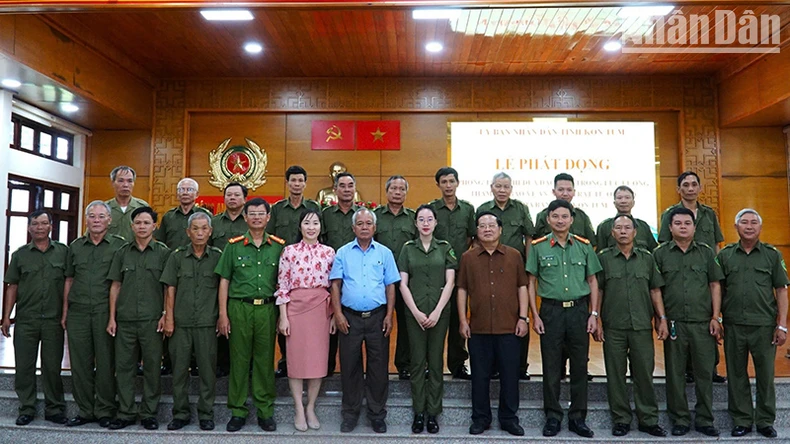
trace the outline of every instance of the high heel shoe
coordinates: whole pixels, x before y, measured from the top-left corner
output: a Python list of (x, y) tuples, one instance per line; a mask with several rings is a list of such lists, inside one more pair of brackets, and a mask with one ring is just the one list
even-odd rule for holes
[(311, 416), (308, 412), (306, 415), (307, 420), (307, 424), (310, 429), (316, 430), (320, 429), (321, 425), (317, 417), (314, 413)]

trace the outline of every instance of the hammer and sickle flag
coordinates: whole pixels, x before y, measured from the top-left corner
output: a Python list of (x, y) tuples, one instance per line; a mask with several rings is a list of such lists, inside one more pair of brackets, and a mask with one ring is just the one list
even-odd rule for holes
[(315, 120), (311, 122), (311, 150), (354, 150), (355, 146), (355, 138), (356, 134), (354, 121), (337, 121)]

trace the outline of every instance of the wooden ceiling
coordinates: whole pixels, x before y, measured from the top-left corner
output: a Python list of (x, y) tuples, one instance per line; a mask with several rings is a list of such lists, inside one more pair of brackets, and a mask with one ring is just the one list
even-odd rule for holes
[[(524, 8), (467, 10), (459, 20), (413, 20), (410, 9), (390, 8), (301, 9), (254, 9), (254, 21), (226, 23), (205, 21), (196, 9), (63, 13), (46, 14), (46, 19), (111, 59), (140, 66), (139, 75), (158, 78), (285, 77), (501, 76), (558, 74), (563, 75), (610, 74), (713, 74), (737, 60), (739, 54), (634, 54), (610, 53), (602, 50), (604, 43), (619, 36), (648, 31), (651, 24), (637, 24), (618, 17), (618, 7), (579, 7), (575, 8)], [(784, 42), (790, 32), (790, 6), (751, 6), (725, 7), (740, 12), (748, 9), (757, 14), (781, 14)], [(715, 10), (724, 6), (699, 5), (679, 7), (684, 16), (707, 14), (713, 19)], [(262, 54), (248, 55), (242, 49), (243, 43), (258, 40), (265, 48)], [(430, 41), (442, 42), (444, 50), (437, 54), (427, 53), (424, 45)]]

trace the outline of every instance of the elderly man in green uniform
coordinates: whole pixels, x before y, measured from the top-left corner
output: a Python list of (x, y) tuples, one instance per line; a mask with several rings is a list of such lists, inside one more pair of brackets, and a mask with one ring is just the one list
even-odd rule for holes
[[(533, 329), (540, 335), (541, 351), (544, 374), (543, 385), (544, 410), (547, 418), (543, 431), (543, 436), (555, 436), (560, 432), (563, 410), (559, 402), (560, 390), (560, 381), (563, 371), (563, 347), (567, 348), (570, 361), (570, 384), (571, 402), (568, 414), (570, 431), (584, 437), (593, 437), (594, 433), (585, 423), (587, 408), (587, 368), (589, 349), (589, 334), (595, 334), (597, 329), (598, 286), (596, 275), (601, 269), (600, 263), (587, 239), (570, 233), (574, 218), (572, 205), (566, 200), (559, 199), (550, 203), (547, 209), (547, 222), (553, 231), (550, 235), (534, 240), (527, 259), (526, 270), (529, 275), (529, 305), (533, 313)], [(537, 308), (536, 295), (541, 295), (540, 313)]]
[(265, 232), (270, 215), (270, 204), (263, 199), (255, 198), (246, 202), (243, 213), (250, 230), (244, 235), (231, 239), (214, 271), (221, 277), (219, 285), (219, 316), (217, 327), (219, 334), (229, 338), (231, 360), (228, 393), (228, 405), (232, 416), (225, 429), (231, 433), (240, 430), (245, 424), (249, 411), (246, 404), (249, 391), (250, 365), (252, 361), (252, 392), (253, 402), (257, 410), (258, 425), (265, 431), (276, 431), (276, 423), (273, 416), (276, 393), (274, 377), (274, 345), (276, 333), (276, 311), (274, 294), (277, 283), (279, 260), (285, 241)]
[[(158, 429), (157, 415), (159, 399), (161, 395), (160, 366), (163, 345), (162, 334), (165, 319), (164, 304), (164, 288), (160, 281), (161, 274), (170, 252), (166, 245), (153, 239), (153, 233), (156, 227), (157, 213), (149, 207), (141, 207), (132, 212), (133, 229), (135, 234), (134, 240), (125, 244), (114, 255), (107, 277), (112, 282), (109, 299), (109, 316), (106, 331), (115, 338), (115, 366), (119, 406), (117, 416), (109, 425), (110, 430), (121, 429), (134, 424), (139, 415), (143, 427), (149, 430)], [(136, 364), (139, 353), (143, 360), (143, 396), (138, 410), (135, 401), (135, 388)]]
[[(635, 204), (634, 195), (634, 191), (629, 187), (625, 185), (621, 185), (616, 188), (614, 192), (614, 205), (617, 211), (617, 215), (632, 215), (632, 210)], [(648, 223), (640, 219), (634, 217), (636, 236), (634, 240), (634, 245), (652, 252), (658, 244)], [(606, 219), (598, 225), (596, 232), (596, 244), (599, 251), (608, 247), (614, 247), (618, 245), (613, 230), (614, 221), (616, 217)]]
[[(218, 315), (218, 291), (219, 277), (213, 272), (223, 251), (207, 245), (212, 231), (210, 215), (198, 212), (189, 216), (187, 234), (192, 243), (178, 248), (170, 255), (160, 279), (166, 286), (165, 318), (164, 335), (170, 338), (171, 356), (173, 367), (173, 419), (168, 425), (168, 430), (178, 430), (190, 423), (190, 413), (188, 391), (190, 358), (194, 354), (198, 368), (216, 368), (216, 331)], [(202, 430), (214, 430), (215, 372), (200, 372), (200, 387), (197, 408), (199, 425)]]
[(157, 240), (167, 245), (169, 249), (174, 250), (179, 247), (187, 245), (191, 242), (187, 234), (189, 217), (197, 212), (201, 212), (210, 216), (212, 215), (209, 211), (196, 205), (195, 202), (199, 194), (199, 187), (196, 181), (191, 178), (183, 178), (178, 182), (176, 190), (179, 205), (166, 212), (163, 216), (160, 224), (154, 235)]
[(41, 372), (45, 402), (45, 419), (58, 424), (66, 424), (64, 392), (60, 373), (63, 354), (64, 333), (60, 323), (62, 313), (66, 260), (68, 251), (65, 245), (50, 239), (52, 220), (50, 214), (42, 210), (37, 210), (28, 215), (28, 232), (32, 241), (16, 250), (12, 255), (3, 281), (7, 284), (0, 330), (6, 338), (10, 337), (11, 312), (16, 304), (16, 313), (14, 330), (15, 388), (19, 402), (19, 414), (15, 424), (22, 426), (27, 425), (34, 419), (36, 411), (36, 361), (41, 347)]
[[(343, 172), (335, 175), (334, 192), (337, 197), (337, 203), (322, 209), (322, 243), (331, 246), (336, 252), (339, 248), (355, 239), (352, 221), (353, 214), (359, 209), (354, 200), (356, 193), (356, 180), (351, 173)], [(336, 333), (330, 335), (330, 342), (328, 362), (328, 376), (333, 376), (335, 369), (338, 350), (338, 337)]]
[(613, 436), (624, 436), (629, 432), (632, 418), (626, 382), (627, 360), (631, 364), (638, 429), (653, 436), (662, 437), (668, 433), (658, 424), (658, 408), (653, 385), (654, 347), (651, 321), (655, 315), (658, 340), (664, 340), (668, 335), (667, 325), (660, 288), (664, 282), (649, 251), (635, 246), (634, 240), (637, 235), (636, 222), (632, 215), (624, 214), (616, 217), (612, 222), (611, 236), (616, 240), (617, 246), (602, 249), (598, 255), (603, 269), (598, 275), (601, 308), (600, 315), (603, 327), (599, 326), (595, 340), (603, 341), (603, 347), (607, 381), (607, 396), (614, 425), (612, 431)]
[(141, 199), (133, 197), (132, 194), (136, 178), (136, 174), (135, 170), (128, 166), (118, 166), (113, 169), (110, 174), (111, 182), (115, 193), (115, 197), (105, 202), (111, 207), (111, 222), (108, 233), (120, 236), (126, 241), (129, 242), (134, 240), (134, 233), (132, 229), (132, 223), (131, 214), (135, 209), (150, 206), (147, 202)]
[[(728, 377), (728, 410), (733, 422), (732, 436), (743, 436), (752, 431), (752, 425), (756, 424), (758, 432), (767, 438), (775, 438), (777, 434), (773, 426), (776, 417), (775, 366), (776, 348), (785, 344), (787, 337), (787, 314), (788, 308), (787, 287), (789, 283), (785, 263), (780, 252), (772, 246), (761, 242), (759, 238), (762, 226), (762, 219), (755, 209), (745, 208), (736, 214), (735, 225), (740, 241), (725, 247), (718, 256), (724, 275), (724, 285), (722, 311), (724, 326), (724, 345)], [(756, 406), (753, 406), (747, 369), (750, 353), (754, 364), (756, 384)]]
[[(573, 207), (573, 224), (570, 228), (570, 233), (575, 234), (589, 240), (594, 249), (596, 246), (596, 241), (595, 232), (589, 217), (584, 211), (577, 207)], [(570, 174), (564, 173), (560, 173), (555, 176), (552, 192), (555, 198), (559, 200), (563, 200), (571, 204), (575, 194), (575, 184), (574, 179)], [(548, 210), (544, 209), (537, 215), (535, 220), (534, 237), (539, 237), (548, 235), (552, 231), (549, 223), (547, 223)]]
[(712, 247), (694, 240), (695, 220), (693, 212), (687, 208), (676, 208), (671, 211), (668, 220), (672, 240), (661, 244), (652, 254), (665, 282), (662, 293), (667, 317), (670, 325), (670, 340), (664, 343), (668, 413), (673, 424), (672, 435), (683, 436), (689, 431), (691, 418), (686, 395), (684, 375), (689, 357), (693, 360), (692, 366), (696, 382), (695, 430), (709, 436), (718, 436), (719, 432), (714, 426), (712, 407), (712, 381), (710, 377), (713, 371), (717, 342), (721, 334), (721, 320), (719, 316), (721, 303), (720, 282), (723, 276)]
[(101, 427), (107, 427), (116, 413), (115, 367), (113, 338), (106, 332), (109, 313), (109, 296), (111, 281), (107, 279), (114, 253), (125, 244), (124, 238), (107, 233), (111, 220), (109, 205), (101, 201), (92, 201), (86, 208), (87, 234), (75, 240), (69, 247), (66, 269), (66, 280), (64, 294), (62, 324), (68, 331), (68, 339), (73, 385), (72, 391), (80, 413), (68, 421), (67, 426), (78, 426), (98, 420)]
[[(385, 188), (387, 204), (380, 206), (373, 210), (377, 217), (377, 227), (374, 239), (392, 251), (394, 258), (398, 258), (405, 242), (417, 238), (417, 231), (415, 223), (416, 215), (414, 210), (405, 207), (404, 203), (408, 192), (409, 184), (403, 176), (393, 175), (385, 182)], [(408, 308), (405, 306), (399, 285), (395, 285), (395, 308), (397, 324), (397, 340), (394, 361), (400, 380), (410, 380), (410, 353), (406, 319)]]
[[(474, 207), (468, 202), (457, 197), (456, 192), (459, 184), (457, 171), (449, 166), (438, 169), (435, 175), (436, 186), (441, 191), (442, 197), (434, 200), (429, 203), (437, 213), (437, 225), (434, 235), (436, 239), (448, 240), (460, 262), (463, 254), (469, 247), (472, 237), (476, 234), (475, 213)], [(457, 310), (451, 310), (447, 342), (447, 367), (454, 378), (468, 380), (472, 378), (465, 363), (469, 356), (466, 349), (466, 341), (460, 334), (460, 321)], [(454, 288), (448, 305), (455, 307), (457, 303), (457, 287)]]

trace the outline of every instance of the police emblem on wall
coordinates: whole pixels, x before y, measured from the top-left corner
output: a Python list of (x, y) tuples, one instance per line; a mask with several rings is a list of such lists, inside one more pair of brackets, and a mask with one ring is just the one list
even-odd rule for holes
[(227, 138), (216, 148), (209, 153), (209, 161), (211, 177), (209, 183), (222, 191), (228, 183), (237, 182), (251, 190), (255, 190), (266, 182), (265, 172), (268, 161), (267, 153), (255, 142), (245, 137), (248, 146), (237, 145), (229, 146), (232, 138)]

